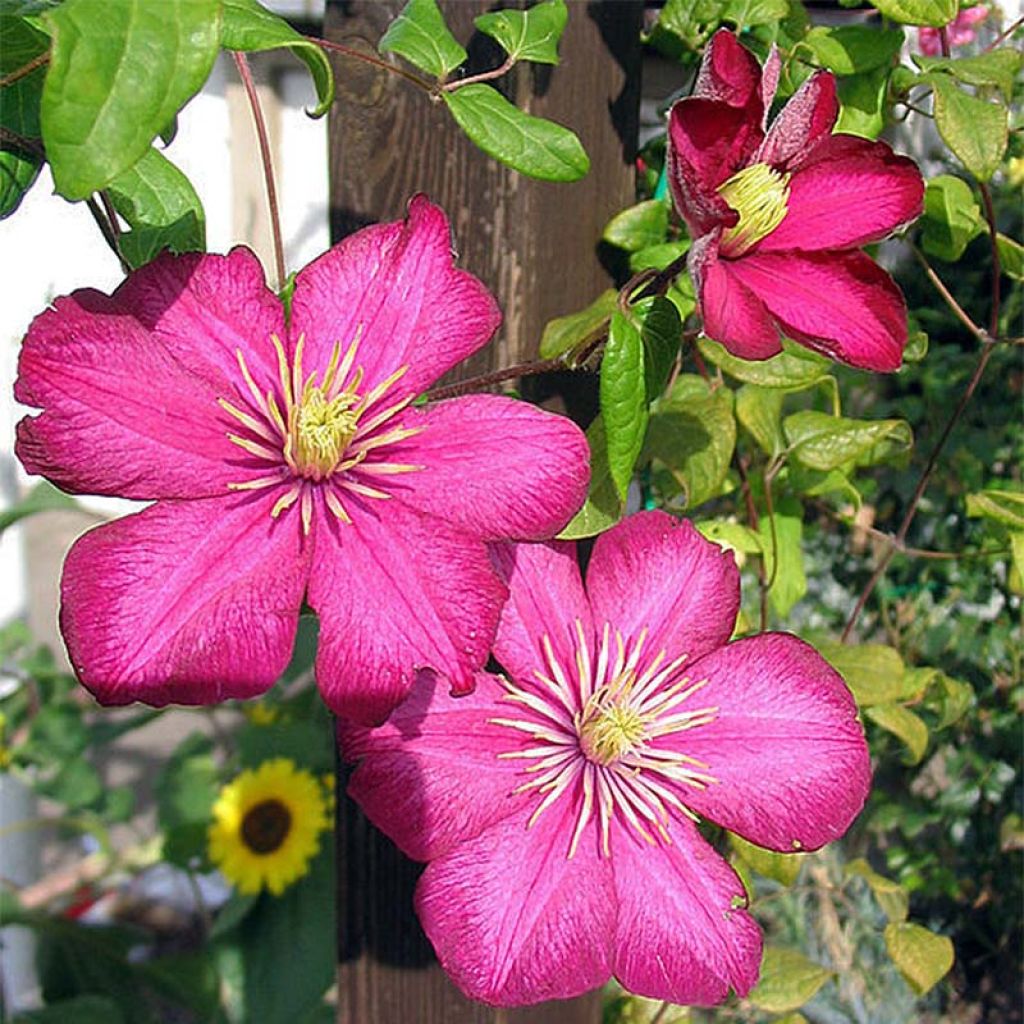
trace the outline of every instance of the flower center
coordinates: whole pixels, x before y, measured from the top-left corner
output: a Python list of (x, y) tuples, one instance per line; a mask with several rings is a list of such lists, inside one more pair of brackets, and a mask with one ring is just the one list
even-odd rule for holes
[(628, 703), (628, 696), (612, 698), (595, 693), (582, 713), (579, 729), (580, 747), (585, 757), (592, 763), (606, 766), (618, 762), (644, 740), (646, 721), (638, 710)]
[(288, 835), (291, 827), (292, 815), (286, 806), (279, 800), (271, 798), (255, 805), (246, 812), (241, 825), (241, 834), (245, 843), (253, 852), (263, 855), (272, 853), (282, 846)]
[(351, 408), (356, 402), (358, 396), (347, 392), (329, 400), (325, 395), (324, 388), (310, 384), (305, 390), (297, 407), (293, 432), (294, 458), (301, 475), (319, 480), (332, 474), (356, 431), (359, 414)]
[(740, 170), (719, 187), (718, 192), (739, 216), (737, 223), (722, 235), (720, 250), (728, 258), (742, 255), (777, 228), (787, 214), (790, 174), (778, 172), (767, 164), (759, 163)]

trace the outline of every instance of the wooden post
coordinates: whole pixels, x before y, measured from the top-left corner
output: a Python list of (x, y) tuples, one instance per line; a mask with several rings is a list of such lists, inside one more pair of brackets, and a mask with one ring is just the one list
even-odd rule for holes
[[(597, 248), (606, 220), (633, 201), (636, 136), (638, 118), (641, 2), (570, 2), (569, 23), (560, 48), (562, 62), (558, 67), (523, 66), (496, 83), (512, 102), (531, 113), (558, 121), (577, 132), (592, 161), (589, 176), (573, 185), (533, 181), (503, 167), (468, 142), (444, 108), (401, 78), (349, 57), (335, 60), (338, 94), (330, 125), (331, 218), (334, 241), (371, 222), (402, 218), (410, 195), (422, 191), (445, 209), (451, 219), (460, 265), (485, 281), (504, 310), (504, 324), (493, 342), (454, 375), (470, 376), (534, 358), (545, 322), (582, 307), (610, 285)], [(344, 771), (339, 781), (338, 857), (339, 945), (339, 1024), (598, 1024), (601, 1004), (597, 995), (515, 1011), (499, 1011), (465, 1000), (440, 970), (412, 911), (412, 893), (421, 868), (405, 860), (344, 797)], [(329, 0), (325, 23), (326, 38), (371, 53), (403, 0)], [(472, 18), (488, 9), (487, 0), (441, 0), (452, 33), (470, 50), (470, 74), (499, 66), (504, 55), (494, 42), (474, 31)]]

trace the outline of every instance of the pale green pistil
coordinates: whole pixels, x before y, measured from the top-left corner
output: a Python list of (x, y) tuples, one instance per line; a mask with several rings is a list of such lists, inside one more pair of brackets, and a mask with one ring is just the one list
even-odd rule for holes
[(743, 169), (727, 180), (717, 191), (739, 216), (737, 223), (725, 231), (722, 237), (720, 251), (725, 257), (736, 257), (742, 255), (777, 228), (786, 216), (789, 196), (789, 173), (781, 173), (766, 164), (758, 163)]
[(582, 722), (579, 733), (581, 750), (587, 759), (596, 764), (609, 765), (617, 761), (644, 740), (645, 722), (642, 716), (627, 704), (611, 703), (602, 707)]

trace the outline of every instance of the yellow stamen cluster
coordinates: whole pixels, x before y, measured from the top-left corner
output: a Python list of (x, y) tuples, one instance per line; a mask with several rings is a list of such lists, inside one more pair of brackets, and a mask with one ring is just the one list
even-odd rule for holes
[(718, 193), (739, 216), (737, 223), (723, 233), (721, 244), (721, 254), (731, 257), (740, 256), (776, 229), (785, 217), (788, 209), (790, 173), (779, 173), (767, 164), (759, 163), (742, 169), (718, 188)]
[(644, 740), (646, 720), (628, 701), (628, 685), (615, 693), (599, 691), (593, 695), (582, 713), (579, 728), (580, 746), (587, 759), (596, 764), (609, 765), (618, 761)]

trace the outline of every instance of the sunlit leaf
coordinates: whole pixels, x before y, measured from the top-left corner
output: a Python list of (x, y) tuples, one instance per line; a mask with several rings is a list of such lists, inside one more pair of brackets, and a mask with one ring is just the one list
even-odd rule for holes
[(587, 438), (590, 449), (591, 480), (587, 498), (582, 508), (561, 533), (558, 538), (573, 540), (593, 536), (609, 528), (621, 518), (623, 510), (608, 464), (606, 436), (602, 417), (598, 416), (591, 424), (587, 431)]
[(619, 212), (605, 227), (603, 234), (604, 241), (632, 253), (664, 243), (668, 224), (668, 209), (665, 203), (659, 200), (647, 200)]
[(819, 653), (843, 676), (859, 707), (865, 707), (892, 702), (904, 697), (904, 663), (898, 651), (891, 647), (879, 644), (834, 644), (818, 644)]
[(935, 123), (941, 137), (970, 172), (983, 181), (988, 180), (999, 167), (1008, 139), (1008, 111), (1004, 104), (969, 95), (948, 75), (938, 72), (929, 75), (928, 80), (933, 87)]
[(873, 6), (889, 19), (905, 24), (939, 27), (944, 26), (957, 16), (958, 0), (871, 0)]
[(772, 606), (780, 617), (786, 618), (793, 606), (806, 594), (807, 584), (803, 562), (802, 537), (802, 509), (798, 500), (790, 498), (778, 503), (773, 516), (761, 516), (759, 524), (759, 532), (765, 565), (766, 576), (770, 582), (769, 595)]
[(617, 311), (612, 314), (607, 342), (601, 364), (600, 377), (600, 403), (606, 438), (609, 470), (620, 498), (625, 499), (635, 463), (643, 444), (648, 418), (648, 407), (645, 389), (644, 346), (638, 329), (624, 313)]
[(697, 343), (702, 355), (730, 375), (744, 382), (764, 387), (792, 391), (805, 390), (830, 377), (828, 361), (801, 347), (787, 344), (782, 353), (763, 361), (747, 361), (734, 356), (718, 343), (702, 337)]
[(746, 383), (736, 392), (736, 414), (739, 421), (747, 430), (764, 452), (770, 456), (778, 455), (785, 447), (780, 417), (784, 393), (777, 389), (767, 389)]
[(971, 517), (984, 517), (1016, 530), (1024, 530), (1024, 492), (991, 489), (967, 495), (966, 500), (967, 515)]
[(752, 868), (760, 874), (787, 886), (792, 884), (799, 875), (806, 855), (798, 853), (781, 853), (763, 848), (751, 843), (734, 833), (729, 833), (730, 844), (739, 856)]
[(776, 1013), (780, 1013), (796, 1009), (811, 999), (832, 976), (833, 972), (810, 960), (795, 949), (780, 948), (768, 945), (764, 948), (759, 982), (748, 997), (750, 1002), (760, 1009)]
[(817, 26), (811, 29), (801, 42), (811, 50), (820, 65), (840, 76), (855, 75), (882, 67), (888, 68), (900, 52), (905, 36), (901, 29), (882, 29), (868, 25)]
[(968, 244), (983, 228), (981, 212), (970, 186), (961, 179), (951, 175), (940, 175), (927, 181), (924, 202), (924, 215), (922, 219), (922, 247), (928, 254), (949, 262), (959, 260)]
[(906, 889), (899, 883), (874, 871), (864, 858), (858, 858), (846, 864), (845, 875), (861, 877), (866, 881), (882, 910), (891, 923), (906, 920), (909, 904), (909, 895)]
[(418, 68), (432, 74), (441, 79), (446, 77), (467, 59), (467, 53), (451, 33), (435, 0), (410, 0), (390, 25), (378, 44), (378, 51), (396, 53)]
[(546, 324), (540, 341), (539, 354), (542, 359), (552, 359), (560, 356), (585, 342), (592, 340), (598, 331), (607, 329), (607, 324), (618, 302), (618, 291), (609, 288), (583, 310), (553, 319)]
[(956, 57), (933, 57), (917, 54), (912, 55), (914, 62), (924, 71), (946, 71), (961, 82), (978, 86), (992, 85), (998, 87), (1007, 103), (1011, 102), (1015, 78), (1021, 69), (1022, 57), (1021, 52), (1012, 47), (1002, 47), (974, 56)]
[(496, 11), (475, 17), (474, 23), (479, 31), (494, 38), (505, 50), (511, 60), (524, 60), (548, 64), (558, 64), (559, 58), (557, 47), (567, 22), (568, 13), (564, 0), (546, 0), (522, 11), (513, 9)]
[(907, 922), (889, 923), (884, 932), (886, 946), (893, 961), (910, 986), (918, 995), (922, 995), (934, 987), (951, 969), (954, 961), (954, 948), (950, 939), (918, 925)]
[(793, 457), (805, 465), (815, 469), (828, 470), (850, 465), (871, 465), (910, 448), (913, 440), (910, 425), (902, 420), (857, 420), (834, 416), (812, 410), (804, 410), (785, 417), (783, 427)]
[(908, 763), (913, 764), (920, 762), (926, 751), (928, 743), (928, 730), (921, 718), (900, 704), (890, 703), (881, 703), (865, 708), (865, 715), (881, 727), (899, 738), (906, 747)]

